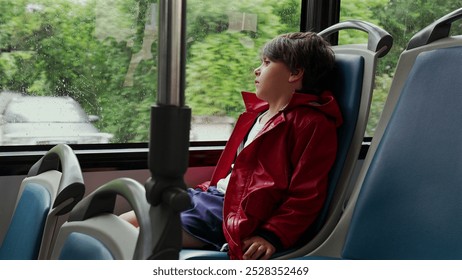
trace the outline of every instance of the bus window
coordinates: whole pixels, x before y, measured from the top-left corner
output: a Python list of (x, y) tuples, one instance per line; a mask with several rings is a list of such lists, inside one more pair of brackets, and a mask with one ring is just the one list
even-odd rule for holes
[[(147, 142), (149, 136), (150, 106), (156, 102), (157, 80), (157, 32), (158, 8), (156, 1), (140, 0), (0, 0), (2, 11), (0, 15), (0, 146), (50, 144), (61, 142), (75, 144), (87, 143), (93, 139), (93, 143), (128, 143)], [(240, 94), (242, 90), (253, 91), (253, 69), (258, 66), (259, 49), (264, 42), (280, 33), (296, 31), (300, 28), (301, 0), (243, 0), (239, 1), (213, 0), (187, 0), (187, 11), (186, 105), (192, 108), (193, 115), (190, 139), (194, 141), (208, 140), (227, 140), (236, 117), (243, 109)], [(31, 123), (27, 124), (32, 128), (25, 137), (14, 134), (8, 119), (3, 116), (7, 109), (30, 95), (59, 106), (64, 96), (85, 112), (83, 119), (95, 127), (91, 132), (108, 137), (88, 137), (88, 130), (72, 131), (77, 133), (67, 140), (68, 131), (60, 124), (64, 118), (61, 114), (57, 114), (39, 129)], [(25, 111), (32, 109), (24, 106)]]
[[(259, 53), (261, 45), (278, 34), (300, 30), (300, 1), (288, 0), (279, 1), (271, 0), (234, 1), (220, 0), (216, 1), (202, 0), (192, 0), (188, 2), (187, 27), (187, 44), (188, 59), (186, 67), (186, 102), (193, 110), (193, 133), (198, 131), (198, 135), (193, 135), (192, 140), (201, 140), (210, 137), (214, 140), (227, 140), (237, 116), (244, 110), (239, 91), (254, 91), (254, 77), (253, 70), (258, 66), (254, 63), (259, 60)], [(222, 127), (223, 135), (211, 135), (210, 130), (194, 130), (199, 124), (205, 127), (211, 126)], [(196, 122), (201, 117), (205, 122)]]
[[(397, 0), (372, 0), (368, 1), (354, 0), (341, 0), (341, 10), (340, 21), (351, 19), (356, 19), (368, 21), (377, 25), (388, 31), (394, 38), (393, 46), (390, 52), (384, 57), (380, 59), (375, 79), (376, 84), (366, 134), (366, 136), (373, 136), (375, 128), (380, 117), (388, 93), (399, 56), (405, 49), (407, 43), (413, 35), (436, 19), (460, 7), (460, 0), (417, 1)], [(339, 40), (340, 44), (352, 43), (362, 39), (366, 40), (366, 36), (358, 31), (345, 34), (340, 33)], [(456, 22), (457, 26), (452, 27), (454, 34), (460, 34), (461, 24)]]

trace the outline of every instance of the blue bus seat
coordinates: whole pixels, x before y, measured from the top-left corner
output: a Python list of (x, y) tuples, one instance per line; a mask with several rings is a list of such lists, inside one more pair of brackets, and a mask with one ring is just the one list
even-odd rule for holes
[(40, 248), (44, 225), (48, 213), (51, 206), (51, 197), (49, 192), (46, 188), (39, 184), (33, 183), (29, 183), (24, 186), (10, 223), (8, 230), (4, 238), (0, 251), (0, 259), (5, 260), (28, 260), (37, 259)]
[(439, 19), (415, 35), (410, 41), (405, 51), (401, 54), (386, 104), (368, 153), (358, 177), (351, 199), (340, 221), (328, 239), (317, 249), (303, 259), (324, 256), (349, 259), (462, 259), (462, 221), (459, 216), (462, 211), (462, 177), (459, 173), (462, 161), (462, 154), (457, 152), (462, 140), (462, 131), (457, 120), (462, 119), (462, 36), (449, 36), (451, 24), (462, 17), (462, 8)]
[(0, 247), (0, 259), (7, 260), (29, 260), (45, 258), (52, 241), (58, 217), (67, 213), (83, 196), (85, 191), (81, 171), (76, 157), (69, 146), (60, 144), (52, 148), (36, 163), (31, 168), (27, 176), (22, 182), (18, 194), (16, 205), (7, 230)]
[[(357, 159), (359, 155), (366, 127), (372, 95), (376, 64), (379, 57), (383, 57), (390, 49), (393, 41), (391, 36), (380, 28), (367, 22), (357, 21), (348, 21), (333, 26), (318, 34), (325, 37), (344, 29), (359, 29), (369, 33), (372, 38), (367, 46), (361, 45), (345, 45), (333, 47), (336, 56), (334, 72), (329, 83), (340, 107), (344, 121), (343, 125), (338, 129), (338, 150), (336, 160), (329, 175), (329, 181), (328, 192), (325, 205), (315, 223), (297, 248), (276, 254), (273, 258), (278, 259), (290, 258), (304, 255), (320, 245), (332, 230), (338, 221), (343, 211), (343, 205), (349, 193), (348, 189)], [(180, 259), (227, 259), (226, 253), (214, 251), (183, 249), (180, 253)]]
[[(151, 206), (146, 199), (145, 187), (133, 179), (125, 178), (119, 178), (102, 185), (79, 202), (69, 214), (67, 221), (61, 226), (51, 254), (51, 259), (70, 260), (117, 260), (148, 259), (153, 251), (153, 244), (157, 244), (153, 235), (153, 220)], [(114, 214), (116, 200), (119, 196), (126, 200), (135, 212), (140, 227), (136, 228), (125, 220)]]

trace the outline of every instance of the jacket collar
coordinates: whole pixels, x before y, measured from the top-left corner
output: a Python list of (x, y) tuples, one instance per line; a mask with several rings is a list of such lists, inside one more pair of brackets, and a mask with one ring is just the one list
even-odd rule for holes
[[(285, 107), (283, 111), (287, 111), (299, 106), (307, 106), (322, 112), (330, 118), (334, 120), (337, 126), (341, 125), (343, 121), (339, 107), (333, 95), (330, 91), (323, 91), (320, 95), (316, 95), (307, 93), (294, 93), (288, 105)], [(258, 98), (255, 93), (247, 92), (242, 92), (242, 96), (247, 112), (260, 113), (268, 109), (269, 108), (268, 103)]]

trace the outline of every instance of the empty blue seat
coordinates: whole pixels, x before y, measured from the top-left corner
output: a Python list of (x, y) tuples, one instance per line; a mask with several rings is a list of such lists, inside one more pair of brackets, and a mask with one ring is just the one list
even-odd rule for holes
[[(151, 257), (156, 239), (154, 233), (153, 212), (150, 205), (146, 199), (145, 187), (133, 179), (125, 178), (120, 178), (111, 181), (98, 188), (79, 202), (69, 214), (67, 221), (61, 226), (51, 254), (51, 259), (71, 260), (110, 260), (147, 259)], [(136, 228), (125, 220), (114, 214), (116, 198), (120, 197), (125, 199), (136, 213), (140, 227)]]
[(460, 152), (462, 140), (462, 130), (458, 121), (462, 118), (462, 36), (448, 37), (452, 22), (462, 18), (462, 8), (441, 18), (414, 36), (409, 43), (407, 48), (401, 55), (387, 102), (354, 190), (354, 194), (340, 222), (326, 242), (310, 255), (315, 256), (327, 256), (348, 259), (462, 259), (462, 221), (460, 217), (462, 210), (462, 175), (461, 177), (462, 156)]
[[(75, 232), (71, 232), (63, 245), (60, 255), (59, 259), (62, 260), (112, 260), (116, 258), (105, 245), (96, 238), (86, 234)], [(76, 244), (80, 244), (77, 247)]]
[(51, 206), (51, 196), (48, 190), (40, 185), (32, 183), (28, 183), (23, 190), (7, 232), (0, 249), (0, 259), (5, 260), (28, 260), (37, 259), (40, 248), (45, 222)]
[(48, 151), (29, 171), (27, 177), (23, 180), (19, 190), (15, 209), (0, 248), (0, 259), (29, 260), (41, 258), (46, 258), (51, 245), (58, 217), (67, 213), (83, 197), (85, 190), (81, 170), (75, 155), (69, 146), (60, 144)]

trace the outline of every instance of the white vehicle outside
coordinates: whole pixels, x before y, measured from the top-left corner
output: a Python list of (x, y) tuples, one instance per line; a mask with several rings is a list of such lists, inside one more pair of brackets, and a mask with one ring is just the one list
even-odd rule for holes
[(5, 92), (0, 94), (0, 145), (52, 145), (60, 143), (73, 144), (109, 143), (113, 135), (101, 132), (91, 123), (98, 120), (97, 116), (88, 116), (77, 101), (69, 97), (29, 96)]

